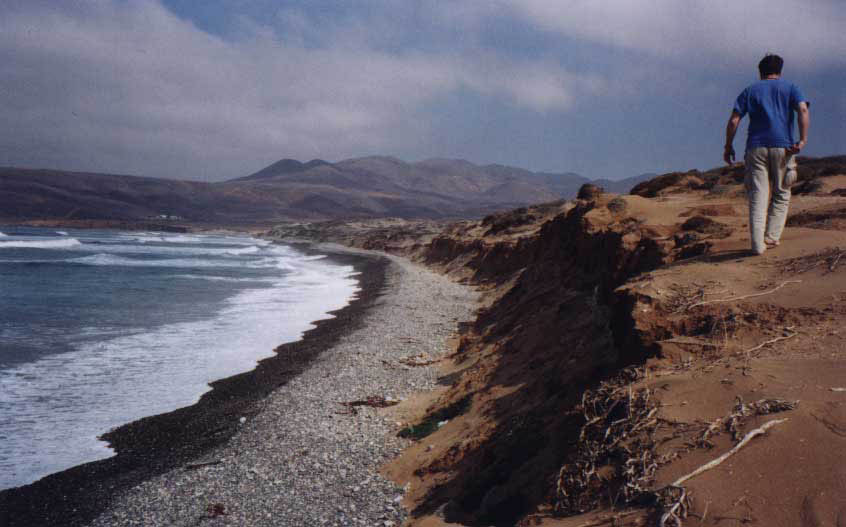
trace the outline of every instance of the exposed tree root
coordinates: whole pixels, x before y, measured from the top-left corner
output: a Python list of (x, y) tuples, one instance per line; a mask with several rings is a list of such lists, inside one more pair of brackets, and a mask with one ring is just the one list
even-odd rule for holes
[(654, 433), (661, 423), (656, 416), (659, 409), (649, 389), (633, 389), (631, 384), (644, 377), (644, 373), (637, 369), (627, 369), (615, 380), (602, 383), (596, 390), (584, 391), (581, 407), (585, 420), (580, 433), (578, 451), (572, 460), (561, 467), (557, 480), (556, 490), (557, 500), (555, 508), (556, 513), (564, 515), (582, 513), (597, 508), (603, 496), (602, 490), (610, 478), (620, 482), (618, 499), (628, 504), (645, 493), (652, 482), (657, 468), (670, 460), (656, 457)]
[(791, 259), (786, 262), (782, 268), (782, 272), (786, 274), (801, 274), (812, 270), (824, 264), (828, 273), (834, 272), (846, 251), (846, 249), (839, 248), (828, 248), (822, 251), (808, 255)]
[[(741, 435), (746, 418), (794, 409), (799, 402), (776, 399), (762, 399), (752, 403), (744, 403), (740, 397), (729, 415), (707, 425), (699, 440), (685, 443), (687, 447), (676, 449), (663, 455), (657, 453), (658, 444), (690, 434), (692, 424), (667, 421), (658, 417), (660, 407), (648, 388), (635, 389), (633, 385), (645, 375), (645, 370), (627, 369), (616, 379), (602, 383), (597, 389), (584, 391), (581, 408), (585, 421), (579, 436), (578, 449), (573, 457), (560, 468), (556, 484), (555, 514), (570, 515), (584, 513), (599, 507), (614, 488), (618, 495), (610, 501), (615, 505), (618, 499), (622, 504), (656, 503), (663, 512), (660, 526), (680, 527), (689, 510), (689, 492), (681, 486), (687, 480), (722, 463), (755, 437), (784, 420), (776, 420), (750, 432), (730, 451), (659, 491), (651, 488), (658, 468), (674, 460), (695, 447), (713, 446), (709, 439), (724, 430), (730, 432), (736, 442)], [(661, 427), (670, 434), (660, 438), (655, 434)]]

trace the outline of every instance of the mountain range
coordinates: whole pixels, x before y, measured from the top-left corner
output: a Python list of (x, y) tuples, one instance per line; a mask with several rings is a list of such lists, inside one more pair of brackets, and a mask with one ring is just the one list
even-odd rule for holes
[(592, 182), (612, 192), (627, 192), (638, 182), (652, 178), (656, 174), (646, 174), (617, 181), (589, 179), (574, 173), (542, 173), (501, 165), (477, 165), (464, 160), (434, 159), (411, 163), (387, 156), (370, 156), (332, 163), (317, 159), (305, 163), (291, 159), (283, 159), (247, 176), (215, 183), (133, 176), (5, 167), (0, 169), (0, 221), (43, 220), (147, 220), (162, 217), (200, 223), (232, 224), (282, 221), (380, 217), (423, 218), (433, 219), (475, 217), (499, 210), (574, 197), (581, 184)]

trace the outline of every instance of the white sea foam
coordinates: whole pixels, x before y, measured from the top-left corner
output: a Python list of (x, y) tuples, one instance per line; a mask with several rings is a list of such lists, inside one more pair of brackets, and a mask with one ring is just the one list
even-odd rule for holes
[(207, 234), (181, 234), (177, 235), (160, 235), (160, 241), (168, 243), (193, 244), (235, 245), (244, 245), (245, 239), (250, 241), (250, 243), (263, 246), (270, 245), (270, 241), (254, 238), (219, 235)]
[(278, 278), (245, 278), (231, 277), (207, 275), (185, 274), (178, 274), (173, 277), (176, 278), (181, 278), (203, 280), (218, 282), (247, 283), (269, 283), (278, 282)]
[(235, 255), (254, 254), (259, 252), (262, 250), (256, 246), (243, 247), (245, 248), (233, 249), (225, 250), (223, 254), (231, 255)]
[(7, 237), (8, 235), (2, 232), (0, 232), (0, 237)]
[[(326, 313), (343, 307), (358, 290), (351, 268), (305, 258), (289, 249), (280, 248), (276, 257), (267, 259), (278, 263), (284, 259), (290, 273), (276, 279), (272, 287), (243, 290), (231, 298), (207, 320), (184, 322), (82, 344), (72, 351), (53, 355), (0, 372), (0, 435), (5, 438), (0, 448), (0, 489), (25, 484), (48, 474), (82, 463), (112, 456), (112, 452), (97, 436), (118, 425), (146, 416), (173, 410), (194, 403), (209, 389), (208, 382), (254, 368), (258, 360), (270, 356), (279, 344), (296, 340), (317, 320), (330, 317)], [(103, 262), (120, 256), (97, 253), (89, 261)], [(97, 335), (100, 329), (90, 327), (87, 335)]]
[(37, 249), (65, 249), (75, 247), (82, 244), (77, 238), (64, 238), (62, 239), (25, 240), (0, 241), (0, 249), (16, 248)]
[(56, 235), (57, 234), (64, 236), (68, 236), (69, 235), (68, 232), (64, 231), (56, 231)]
[(85, 243), (75, 249), (86, 251), (93, 251), (106, 253), (125, 254), (166, 255), (193, 256), (235, 256), (257, 254), (264, 250), (271, 254), (291, 254), (289, 253), (279, 253), (253, 245), (238, 248), (224, 247), (212, 247), (202, 244), (187, 246), (138, 244), (127, 244), (118, 239), (118, 243)]
[(257, 262), (243, 262), (232, 260), (212, 260), (200, 258), (176, 258), (154, 259), (138, 259), (106, 253), (97, 253), (97, 254), (68, 259), (67, 262), (87, 265), (102, 266), (147, 267), (203, 268), (212, 267), (246, 267), (251, 268), (270, 267), (270, 265), (262, 265)]
[(134, 240), (141, 243), (158, 242), (165, 242), (164, 238), (162, 236), (150, 235), (140, 235), (134, 237)]

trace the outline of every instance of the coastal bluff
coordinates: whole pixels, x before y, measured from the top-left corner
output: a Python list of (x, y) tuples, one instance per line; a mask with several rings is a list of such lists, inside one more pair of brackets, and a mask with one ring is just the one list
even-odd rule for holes
[(483, 303), (473, 323), (463, 325), (449, 358), (438, 365), (448, 382), (415, 407), (386, 409), (408, 419), (403, 432), (416, 440), (382, 471), (404, 489), (411, 526), (468, 525), (632, 526), (637, 525), (839, 525), (846, 521), (843, 451), (846, 423), (846, 353), (843, 346), (846, 304), (846, 157), (802, 159), (783, 243), (761, 256), (750, 255), (742, 166), (666, 174), (637, 185), (628, 196), (605, 193), (599, 188), (585, 189), (578, 199), (525, 207), (475, 220), (445, 224), (388, 220), (279, 225), (270, 232), (272, 237), (317, 239), (404, 256), (479, 289)]

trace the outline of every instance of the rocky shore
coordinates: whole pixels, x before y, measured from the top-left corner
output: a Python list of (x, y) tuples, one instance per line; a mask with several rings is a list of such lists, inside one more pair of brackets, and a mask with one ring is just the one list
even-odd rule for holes
[[(353, 303), (320, 322), (299, 341), (279, 346), (274, 357), (261, 361), (255, 370), (211, 383), (213, 389), (190, 407), (129, 423), (103, 436), (117, 452), (115, 457), (74, 467), (26, 486), (0, 491), (0, 524), (13, 526), (142, 525), (193, 525), (214, 520), (211, 524), (256, 525), (303, 525), (321, 519), (351, 522), (353, 518), (386, 521), (400, 517), (396, 487), (376, 476), (377, 465), (400, 448), (403, 441), (395, 438), (395, 426), (378, 418), (372, 408), (357, 408), (357, 415), (339, 415), (347, 408), (339, 403), (373, 395), (398, 398), (434, 383), (434, 373), (400, 366), (395, 360), (410, 354), (442, 352), (457, 320), (470, 318), (472, 294), (444, 278), (402, 261), (392, 261), (376, 254), (323, 246), (319, 251), (339, 263), (356, 266), (361, 289)], [(348, 499), (329, 499), (332, 488)], [(414, 335), (415, 343), (397, 339)]]
[(445, 353), (447, 340), (459, 322), (471, 318), (476, 295), (469, 290), (405, 260), (392, 258), (387, 268), (384, 291), (354, 330), (343, 335), (303, 372), (259, 402), (260, 410), (245, 419), (232, 439), (187, 464), (174, 468), (118, 495), (91, 526), (167, 525), (172, 526), (205, 525), (297, 526), (308, 525), (401, 525), (405, 514), (400, 504), (404, 490), (378, 475), (379, 466), (402, 450), (408, 441), (397, 437), (398, 425), (379, 410), (365, 405), (350, 407), (341, 403), (376, 397), (392, 401), (434, 386), (438, 378), (432, 368), (403, 366), (399, 359), (422, 354), (433, 357)]

